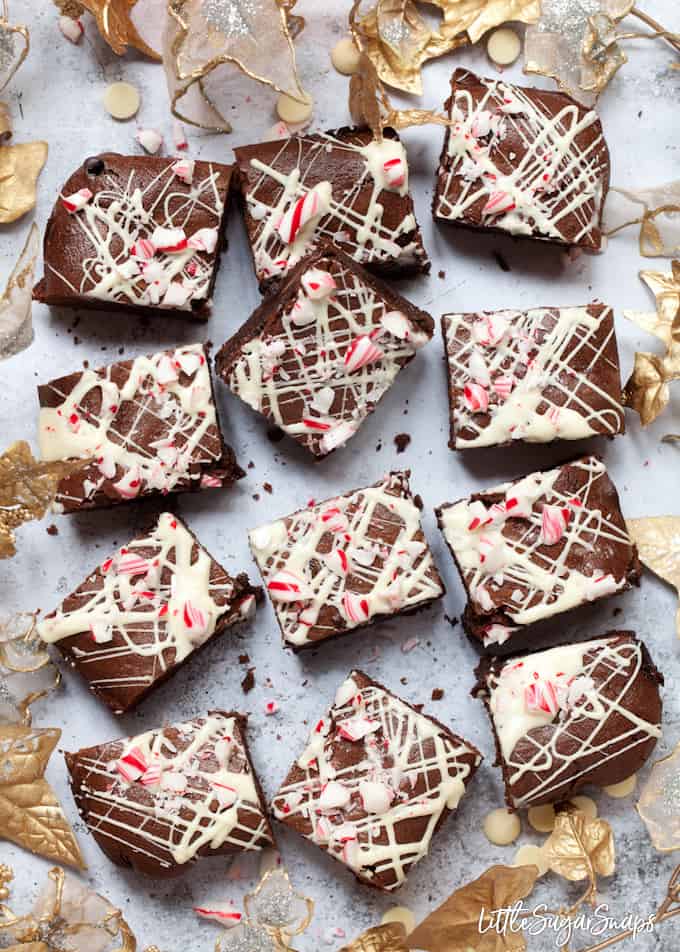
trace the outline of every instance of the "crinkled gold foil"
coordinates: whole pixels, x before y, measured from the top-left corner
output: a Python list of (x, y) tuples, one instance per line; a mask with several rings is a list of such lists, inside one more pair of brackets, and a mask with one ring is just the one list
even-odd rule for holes
[(597, 886), (597, 875), (611, 876), (615, 869), (615, 849), (612, 828), (606, 820), (599, 818), (592, 818), (575, 809), (568, 809), (557, 813), (554, 830), (546, 841), (543, 848), (551, 870), (569, 881), (589, 880), (589, 891), (586, 898), (594, 897)]
[[(640, 559), (647, 568), (674, 587), (680, 596), (680, 516), (659, 516), (627, 520), (627, 526), (630, 534), (638, 548)], [(680, 639), (680, 605), (676, 614), (676, 630)]]
[(161, 57), (159, 53), (147, 44), (132, 21), (131, 14), (133, 9), (140, 0), (80, 0), (81, 5), (94, 16), (101, 35), (114, 52), (122, 56), (130, 45), (153, 60), (159, 61)]
[(406, 939), (406, 932), (404, 926), (399, 923), (390, 923), (374, 927), (368, 930), (348, 945), (342, 947), (338, 952), (408, 952), (409, 948)]
[(670, 257), (680, 254), (680, 179), (654, 187), (634, 190), (615, 187), (610, 188), (605, 205), (603, 223), (606, 235), (610, 237), (633, 225), (639, 225), (639, 249), (642, 257)]
[(48, 143), (41, 141), (9, 145), (0, 145), (0, 224), (12, 223), (36, 206), (36, 187), (37, 179), (46, 161), (48, 152)]

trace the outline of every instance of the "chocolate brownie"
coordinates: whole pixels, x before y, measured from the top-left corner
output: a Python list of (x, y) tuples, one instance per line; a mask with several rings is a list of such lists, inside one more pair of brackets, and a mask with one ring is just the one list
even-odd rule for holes
[(423, 608), (442, 596), (445, 591), (421, 527), (420, 512), (413, 499), (409, 484), (410, 471), (390, 473), (375, 485), (318, 503), (250, 532), (250, 545), (275, 611), (285, 645), (295, 650), (306, 648), (385, 618)]
[(649, 757), (660, 735), (662, 706), (659, 687), (664, 680), (655, 667), (644, 644), (632, 632), (612, 631), (603, 637), (582, 643), (569, 644), (510, 660), (483, 659), (476, 671), (478, 682), (472, 693), (484, 700), (496, 739), (497, 763), (502, 767), (508, 807), (517, 809), (569, 799), (585, 785), (607, 786), (623, 781), (639, 770)]
[(355, 260), (378, 273), (392, 277), (404, 276), (429, 270), (429, 264), (415, 216), (409, 189), (407, 153), (396, 132), (386, 128), (382, 141), (375, 140), (368, 128), (344, 128), (323, 133), (301, 133), (282, 140), (236, 148), (237, 183), (241, 191), (246, 226), (257, 276), (263, 291), (269, 290), (321, 239), (331, 240)]
[(80, 459), (88, 461), (83, 467), (60, 482), (53, 510), (67, 512), (110, 506), (152, 494), (191, 491), (227, 486), (245, 475), (236, 462), (233, 450), (224, 443), (214, 402), (208, 356), (204, 345), (195, 344), (123, 361), (95, 370), (88, 368), (39, 386), (39, 447), (43, 460)]
[(476, 229), (498, 231), (598, 251), (602, 243), (601, 219), (610, 179), (610, 157), (597, 114), (561, 92), (516, 86), (500, 79), (481, 78), (465, 69), (456, 69), (451, 80), (451, 95), (445, 106), (454, 125), (447, 126), (433, 202), (433, 214), (437, 219)]
[(436, 510), (439, 525), (460, 573), (468, 598), (463, 618), (466, 632), (485, 646), (501, 645), (532, 624), (578, 606), (626, 590), (639, 580), (641, 569), (636, 548), (627, 531), (616, 490), (600, 458), (589, 456), (545, 472), (536, 472), (520, 480), (483, 491), (456, 503), (444, 504)]
[(67, 180), (48, 220), (44, 238), (44, 276), (34, 289), (34, 299), (49, 305), (84, 308), (98, 308), (206, 319), (209, 313), (220, 253), (225, 243), (224, 232), (228, 194), (233, 167), (185, 158), (177, 159), (152, 156), (124, 156), (109, 152), (87, 159)]
[(61, 605), (37, 624), (42, 640), (55, 644), (72, 667), (84, 677), (93, 693), (116, 714), (126, 713), (181, 667), (198, 649), (242, 620), (252, 617), (261, 590), (252, 586), (245, 573), (232, 578), (200, 544), (184, 523), (171, 513), (162, 513), (155, 524), (101, 563)]
[(115, 864), (155, 878), (169, 878), (180, 874), (198, 857), (264, 849), (273, 845), (273, 836), (257, 778), (252, 767), (245, 738), (247, 716), (233, 712), (212, 711), (191, 720), (65, 754), (73, 794), (81, 816), (103, 852)]
[(625, 431), (619, 363), (612, 308), (596, 302), (582, 307), (538, 308), (526, 311), (502, 311), (443, 315), (442, 324), (448, 371), (450, 412), (450, 448), (455, 449), (502, 445), (517, 440), (532, 442), (580, 439), (600, 434), (612, 436)]
[(440, 722), (420, 712), (357, 669), (339, 686), (333, 706), (312, 728), (307, 747), (291, 769), (271, 804), (274, 817), (323, 849), (353, 872), (359, 881), (390, 892), (403, 884), (412, 866), (428, 854), (432, 839), (450, 813), (455, 811), (483, 757), (474, 746), (454, 734)]
[(355, 263), (349, 256), (330, 245), (312, 251), (293, 268), (276, 295), (268, 296), (239, 332), (223, 345), (216, 359), (216, 370), (230, 389), (267, 419), (320, 458), (341, 446), (355, 433), (393, 383), (398, 373), (432, 337), (433, 322), (430, 316), (413, 305)]

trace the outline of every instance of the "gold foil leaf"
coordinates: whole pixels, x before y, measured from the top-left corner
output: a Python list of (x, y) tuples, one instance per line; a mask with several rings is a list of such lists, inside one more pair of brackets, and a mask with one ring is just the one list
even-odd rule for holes
[(147, 0), (80, 0), (82, 6), (94, 16), (101, 35), (114, 52), (122, 56), (130, 45), (145, 55), (157, 61), (161, 59), (160, 54), (155, 50), (143, 39), (131, 18), (132, 11), (138, 2), (142, 4)]
[(408, 952), (409, 947), (406, 941), (406, 930), (402, 923), (388, 923), (369, 929), (348, 945), (344, 946), (339, 952)]
[(42, 518), (53, 501), (60, 481), (83, 466), (83, 461), (61, 461), (43, 462), (34, 460), (29, 444), (24, 441), (17, 441), (0, 458), (0, 559), (10, 557), (15, 554), (15, 542), (14, 529), (26, 521)]
[[(671, 754), (654, 764), (641, 793), (637, 808), (638, 812), (646, 826), (656, 850), (660, 852), (671, 852), (680, 848), (680, 742)], [(652, 520), (633, 520), (640, 522)], [(680, 518), (674, 521), (680, 524)]]
[[(627, 526), (631, 536), (638, 548), (640, 559), (647, 568), (671, 585), (675, 587), (680, 598), (680, 516), (660, 516), (627, 520)], [(680, 638), (680, 606), (676, 615), (676, 631)]]
[(609, 876), (613, 874), (615, 867), (615, 850), (612, 830), (608, 822), (603, 819), (589, 817), (577, 810), (565, 810), (557, 814), (554, 829), (543, 847), (551, 870), (569, 881), (589, 880), (594, 892), (597, 875)]
[(409, 948), (426, 950), (430, 952), (468, 952), (471, 948), (475, 952), (524, 952), (526, 944), (523, 934), (509, 930), (501, 935), (493, 928), (483, 932), (482, 927), (489, 924), (493, 911), (511, 906), (531, 893), (538, 875), (536, 866), (510, 867), (498, 865), (487, 869), (480, 877), (457, 890), (406, 937)]
[(36, 224), (33, 223), (22, 251), (17, 261), (0, 300), (0, 360), (16, 355), (28, 347), (33, 341), (32, 313), (32, 293), (35, 265), (40, 248), (39, 232)]
[(0, 724), (0, 838), (13, 842), (33, 852), (67, 865), (84, 868), (84, 862), (74, 835), (50, 786), (44, 778), (44, 771), (61, 734), (57, 728), (39, 729), (9, 724)]
[(639, 251), (645, 257), (670, 257), (680, 253), (680, 179), (654, 187), (634, 190), (612, 186), (607, 195), (603, 219), (605, 232), (610, 237), (632, 225), (639, 225)]
[(37, 179), (47, 159), (48, 147), (47, 142), (38, 141), (12, 145), (0, 145), (0, 224), (6, 224), (15, 221), (35, 206), (36, 200), (36, 187)]

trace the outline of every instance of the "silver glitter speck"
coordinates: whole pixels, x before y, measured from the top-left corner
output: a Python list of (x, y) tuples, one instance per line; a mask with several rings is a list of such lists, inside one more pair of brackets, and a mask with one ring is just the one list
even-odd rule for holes
[(251, 23), (253, 23), (259, 11), (259, 4), (254, 0), (204, 0), (202, 12), (207, 22), (216, 29), (228, 39), (243, 37), (252, 34)]

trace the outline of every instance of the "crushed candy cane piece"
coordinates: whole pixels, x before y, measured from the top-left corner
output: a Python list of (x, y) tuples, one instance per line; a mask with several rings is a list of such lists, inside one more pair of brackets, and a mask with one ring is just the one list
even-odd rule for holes
[(342, 601), (342, 608), (347, 620), (351, 622), (360, 622), (368, 620), (370, 613), (369, 603), (366, 597), (352, 592), (345, 592)]
[(187, 158), (183, 158), (178, 160), (171, 166), (171, 170), (180, 180), (186, 184), (191, 184), (193, 180), (195, 165), (195, 160)]
[(313, 593), (306, 582), (287, 570), (281, 570), (274, 574), (267, 584), (268, 591), (272, 600), (284, 602), (293, 601), (302, 601), (311, 598)]
[(345, 354), (344, 359), (345, 366), (348, 372), (352, 373), (369, 364), (381, 360), (384, 356), (384, 352), (374, 342), (369, 335), (363, 335), (354, 339), (350, 344)]
[(322, 789), (318, 801), (319, 810), (328, 810), (341, 809), (348, 805), (350, 800), (350, 791), (348, 787), (339, 782), (330, 780)]
[(62, 203), (69, 213), (74, 213), (80, 210), (92, 199), (93, 195), (91, 190), (85, 187), (68, 196), (62, 196)]
[(489, 401), (488, 389), (480, 384), (472, 382), (464, 385), (464, 401), (467, 408), (472, 412), (484, 412), (488, 409)]
[(563, 536), (569, 521), (570, 515), (569, 509), (545, 504), (542, 510), (541, 543), (548, 545), (553, 545), (558, 543)]
[(188, 240), (188, 246), (197, 250), (209, 253), (214, 252), (218, 241), (218, 228), (203, 228), (196, 231)]
[(199, 917), (216, 921), (228, 928), (232, 928), (239, 925), (243, 918), (242, 912), (234, 911), (227, 903), (212, 903), (208, 906), (194, 906), (193, 910)]
[(79, 43), (84, 33), (84, 28), (80, 19), (63, 15), (59, 17), (58, 26), (64, 37), (74, 44)]
[(175, 119), (173, 122), (173, 142), (176, 149), (181, 150), (186, 150), (188, 147), (188, 143), (183, 125), (179, 120)]
[(324, 181), (317, 184), (304, 195), (296, 200), (283, 216), (277, 227), (278, 232), (282, 240), (287, 244), (292, 244), (295, 240), (298, 232), (306, 226), (314, 223), (329, 211), (332, 188), (330, 182)]
[(142, 749), (137, 746), (133, 746), (120, 757), (116, 764), (116, 768), (125, 781), (132, 782), (140, 778), (146, 772), (148, 765)]
[(269, 716), (273, 715), (277, 713), (279, 709), (278, 703), (274, 700), (270, 700), (265, 703), (265, 714)]
[(148, 154), (157, 154), (161, 147), (163, 142), (163, 137), (157, 130), (151, 129), (139, 129), (135, 137), (137, 141)]

